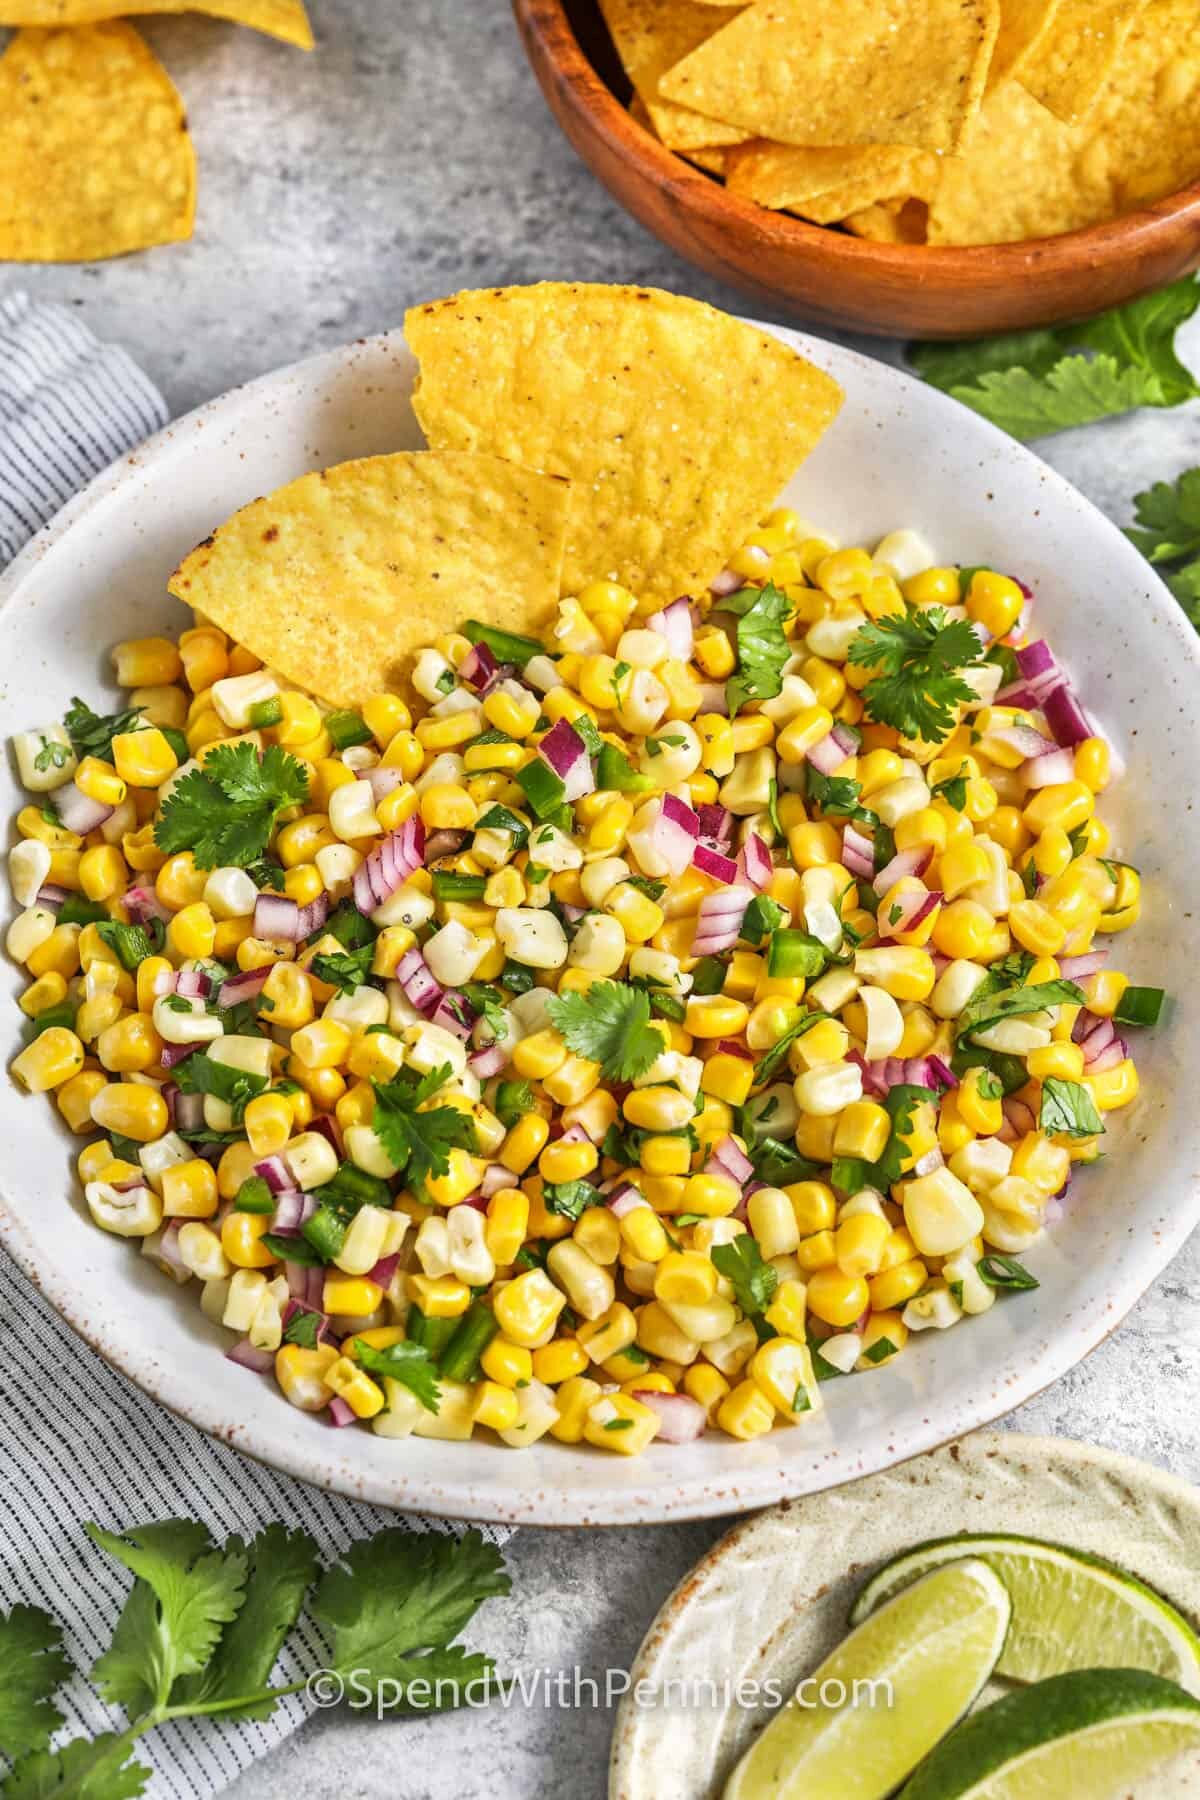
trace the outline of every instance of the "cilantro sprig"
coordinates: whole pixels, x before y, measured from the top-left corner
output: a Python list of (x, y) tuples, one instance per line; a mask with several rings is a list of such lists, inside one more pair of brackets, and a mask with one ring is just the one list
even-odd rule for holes
[(632, 1082), (642, 1075), (664, 1051), (664, 1036), (650, 1024), (651, 1008), (648, 993), (618, 981), (599, 981), (592, 984), (586, 993), (572, 992), (550, 998), (547, 1008), (552, 1025), (561, 1033), (571, 1052), (601, 1064), (603, 1077), (611, 1081)]
[(199, 868), (230, 866), (246, 867), (263, 856), (280, 812), (307, 799), (310, 777), (304, 763), (273, 744), (260, 755), (252, 742), (218, 745), (207, 755), (203, 767), (186, 773), (165, 800), (154, 831), (156, 845), (168, 855), (190, 849)]
[(711, 1259), (718, 1272), (730, 1281), (736, 1303), (748, 1317), (760, 1316), (771, 1303), (778, 1285), (778, 1274), (771, 1264), (763, 1259), (759, 1245), (749, 1233), (743, 1233), (728, 1244), (713, 1246)]
[(737, 617), (738, 670), (725, 685), (729, 717), (735, 717), (741, 707), (749, 701), (775, 698), (782, 690), (782, 669), (791, 651), (783, 627), (794, 611), (786, 593), (769, 581), (760, 588), (747, 587), (721, 600), (720, 609)]
[(271, 1683), (274, 1664), (305, 1609), (328, 1641), (322, 1667), (342, 1680), (350, 1697), (409, 1712), (442, 1710), (488, 1696), (501, 1688), (492, 1658), (455, 1642), (484, 1602), (511, 1590), (500, 1553), (472, 1529), (457, 1537), (392, 1527), (353, 1543), (324, 1569), (309, 1535), (270, 1523), (248, 1543), (237, 1535), (215, 1544), (203, 1525), (178, 1518), (113, 1532), (88, 1523), (90, 1540), (135, 1577), (109, 1646), (90, 1672), (103, 1700), (126, 1713), (125, 1727), (74, 1738), (53, 1752), (48, 1741), (65, 1719), (53, 1702), (54, 1691), (72, 1672), (56, 1619), (41, 1609), (18, 1605), (0, 1619), (0, 1749), (14, 1761), (0, 1788), (5, 1800), (135, 1800), (146, 1791), (151, 1771), (134, 1759), (137, 1741), (163, 1723), (189, 1718), (267, 1720), (282, 1697), (303, 1691), (315, 1668), (291, 1683)]
[(947, 619), (944, 608), (934, 606), (872, 620), (860, 628), (850, 643), (848, 659), (853, 665), (879, 670), (862, 690), (862, 699), (872, 720), (895, 728), (903, 736), (937, 743), (956, 725), (955, 706), (975, 699), (975, 692), (959, 673), (981, 659), (981, 643), (968, 619)]
[(64, 718), (64, 725), (76, 754), (81, 760), (89, 755), (108, 762), (113, 760), (112, 740), (115, 736), (130, 733), (143, 727), (144, 722), (140, 709), (130, 709), (108, 716), (96, 714), (79, 696), (73, 696), (71, 706)]
[(451, 1106), (428, 1107), (427, 1103), (446, 1084), (452, 1072), (448, 1064), (439, 1066), (417, 1080), (411, 1070), (403, 1069), (389, 1083), (372, 1082), (375, 1099), (373, 1126), (385, 1150), (418, 1197), (422, 1196), (428, 1178), (445, 1175), (449, 1168), (449, 1153), (454, 1147), (474, 1151), (477, 1145), (474, 1123), (468, 1115)]
[(1163, 480), (1134, 497), (1136, 525), (1126, 533), (1133, 543), (1160, 571), (1165, 582), (1180, 603), (1194, 627), (1200, 630), (1200, 465), (1183, 472), (1173, 484)]
[(1175, 332), (1200, 306), (1200, 283), (1190, 277), (1081, 323), (1010, 333), (987, 339), (951, 344), (910, 344), (909, 360), (921, 376), (1018, 438), (1038, 437), (1144, 406), (1173, 407), (1200, 394), (1200, 387), (1174, 351)]

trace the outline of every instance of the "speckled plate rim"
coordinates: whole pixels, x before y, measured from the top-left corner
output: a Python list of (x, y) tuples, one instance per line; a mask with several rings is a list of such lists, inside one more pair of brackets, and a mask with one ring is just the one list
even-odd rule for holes
[[(1007, 1531), (1059, 1541), (1114, 1561), (1168, 1597), (1196, 1626), (1200, 1621), (1200, 1489), (1154, 1465), (1073, 1439), (984, 1431), (827, 1493), (784, 1502), (738, 1523), (683, 1577), (658, 1611), (630, 1666), (629, 1681), (660, 1689), (670, 1679), (701, 1672), (698, 1649), (716, 1634), (731, 1650), (726, 1668), (735, 1679), (760, 1680), (810, 1668), (845, 1633), (848, 1606), (870, 1572), (907, 1545), (968, 1531)], [(610, 1755), (608, 1800), (708, 1800), (713, 1765), (740, 1754), (758, 1726), (752, 1718), (725, 1739), (717, 1716), (691, 1713), (686, 1731), (670, 1709), (637, 1705), (628, 1690), (617, 1708)], [(778, 1534), (782, 1526), (797, 1533), (795, 1571)], [(787, 1639), (806, 1632), (817, 1641), (810, 1651), (788, 1652)], [(817, 1537), (819, 1553), (805, 1562), (802, 1550)], [(761, 1615), (754, 1604), (765, 1592), (769, 1597)], [(786, 1616), (793, 1595), (801, 1616)]]
[[(996, 1419), (1061, 1376), (1103, 1341), (1179, 1249), (1200, 1217), (1200, 1130), (1195, 1130), (1196, 1167), (1174, 1158), (1169, 1194), (1163, 1193), (1136, 1244), (1116, 1234), (1103, 1292), (1076, 1303), (1010, 1348), (1001, 1333), (988, 1339), (989, 1319), (976, 1323), (980, 1347), (999, 1341), (1002, 1352), (970, 1390), (948, 1401), (923, 1374), (910, 1385), (891, 1369), (873, 1375), (874, 1419), (888, 1415), (868, 1440), (780, 1432), (749, 1446), (707, 1439), (676, 1454), (658, 1447), (630, 1461), (544, 1442), (517, 1458), (499, 1446), (410, 1441), (403, 1461), (369, 1434), (309, 1430), (279, 1396), (277, 1409), (234, 1393), (218, 1379), (201, 1388), (152, 1345), (131, 1345), (62, 1251), (41, 1248), (0, 1172), (0, 1243), (80, 1335), (156, 1401), (241, 1451), (315, 1485), (394, 1508), (461, 1518), (560, 1526), (647, 1523), (731, 1513), (793, 1495), (825, 1490), (902, 1461)], [(1002, 497), (1007, 473), (1024, 492), (1026, 502), (1090, 543), (1152, 623), (1154, 656), (1187, 683), (1186, 726), (1200, 760), (1200, 717), (1190, 695), (1200, 692), (1200, 643), (1162, 583), (1109, 521), (1032, 452), (914, 378), (877, 361), (782, 327), (763, 326), (844, 380), (854, 409), (856, 389), (871, 435), (885, 428), (887, 416), (921, 415), (976, 485), (976, 508)], [(45, 559), (79, 534), (80, 545), (104, 525), (106, 509), (149, 469), (164, 462), (180, 475), (196, 446), (287, 412), (289, 392), (302, 394), (314, 417), (354, 393), (377, 394), (380, 382), (404, 388), (404, 418), (386, 448), (419, 444), (407, 402), (414, 364), (398, 332), (351, 344), (264, 376), (186, 415), (97, 479), (30, 543), (0, 581), (0, 610), (8, 623)], [(905, 1412), (902, 1430), (894, 1424), (892, 1396)], [(1180, 1120), (1179, 1137), (1185, 1140), (1198, 1122)], [(951, 1367), (931, 1355), (921, 1368)], [(998, 491), (978, 492), (981, 473)], [(378, 442), (339, 454), (369, 454)]]

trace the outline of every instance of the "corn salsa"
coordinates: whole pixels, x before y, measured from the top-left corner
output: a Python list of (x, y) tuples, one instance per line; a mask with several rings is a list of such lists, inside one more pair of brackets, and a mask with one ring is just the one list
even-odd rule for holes
[(715, 1432), (747, 1440), (817, 1412), (828, 1379), (882, 1369), (921, 1331), (950, 1329), (1037, 1282), (1027, 1266), (1076, 1168), (1099, 1156), (1107, 1115), (1137, 1098), (1126, 1030), (1155, 1024), (1163, 997), (1111, 966), (1109, 940), (1138, 920), (1141, 884), (1096, 811), (1115, 761), (1031, 619), (1031, 595), (1004, 572), (940, 565), (915, 532), (895, 531), (873, 549), (840, 547), (789, 510), (776, 509), (705, 594), (660, 607), (605, 579), (562, 601), (545, 643), (471, 620), (416, 654), (411, 705), (392, 691), (334, 711), (288, 683), (200, 615), (182, 635), (122, 642), (112, 653), (122, 710), (102, 716), (77, 699), (64, 720), (19, 734), (13, 748), (29, 797), (16, 822), (8, 953), (28, 975), (15, 1080), (52, 1101), (82, 1144), (77, 1169), (89, 1214), (193, 1294), (239, 1364), (273, 1379), (294, 1407), (391, 1438), (491, 1435), (516, 1449), (550, 1437), (625, 1455)]

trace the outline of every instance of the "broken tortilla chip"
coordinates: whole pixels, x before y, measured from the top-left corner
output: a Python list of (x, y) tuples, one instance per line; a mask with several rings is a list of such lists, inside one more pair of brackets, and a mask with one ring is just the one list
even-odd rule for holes
[(682, 151), (743, 141), (748, 134), (733, 126), (702, 117), (689, 108), (664, 101), (658, 89), (661, 76), (720, 29), (727, 15), (696, 0), (600, 0), (600, 8), (619, 56), (637, 94), (646, 107), (655, 132), (669, 148)]
[(650, 289), (549, 282), (531, 287), (468, 292), (409, 310), (405, 335), (421, 366), (412, 405), (433, 449), (490, 450), (529, 467), (566, 477), (573, 482), (563, 572), (564, 592), (575, 593), (591, 578), (614, 577), (640, 596), (666, 599), (705, 589), (818, 441), (842, 404), (839, 384), (778, 340), (697, 301)]
[(835, 222), (899, 192), (926, 197), (935, 187), (941, 163), (936, 155), (899, 146), (861, 145), (825, 149), (776, 144), (758, 140), (728, 150), (724, 169), (729, 190), (768, 208), (793, 210), (816, 224)]
[(1012, 73), (1016, 65), (1048, 29), (1059, 6), (1059, 0), (1001, 0), (1001, 21), (987, 80), (989, 91), (997, 86)]
[(1082, 228), (1175, 192), (1200, 170), (1200, 16), (1194, 0), (1149, 0), (1133, 25), (1113, 76), (1085, 121), (1072, 125), (1059, 120), (1029, 94), (1020, 82), (1012, 79), (988, 97), (963, 156), (946, 160), (930, 210), (929, 242), (939, 244), (975, 244), (1043, 237)]
[(1048, 26), (1017, 62), (1013, 71), (1022, 84), (1048, 109), (1065, 122), (1084, 120), (1111, 78), (1120, 55), (1142, 9), (1143, 0), (1061, 0)]
[(81, 25), (136, 15), (196, 11), (252, 28), (304, 49), (313, 49), (313, 35), (302, 0), (0, 0), (0, 25), (53, 27)]
[(182, 562), (168, 584), (171, 594), (201, 611), (283, 676), (335, 705), (356, 705), (369, 694), (398, 686), (408, 654), (480, 611), (497, 628), (526, 633), (548, 626), (558, 597), (568, 493), (565, 481), (515, 466), (494, 455), (419, 452), (366, 458), (308, 474), (240, 510)]
[[(720, 148), (698, 147), (676, 152), (685, 160), (708, 173), (719, 176), (724, 175), (726, 150)], [(635, 123), (657, 139), (657, 134), (647, 108), (636, 92), (630, 102), (628, 110)]]
[(194, 221), (196, 169), (183, 103), (166, 72), (136, 31), (119, 21), (64, 30), (22, 30), (13, 37), (0, 62), (0, 261), (79, 262), (99, 260), (190, 236)]
[(957, 149), (977, 113), (999, 24), (999, 0), (760, 0), (726, 24), (660, 79), (662, 97), (744, 128), (750, 134), (782, 143), (826, 147), (865, 143), (899, 144), (928, 149)]
[(849, 233), (865, 239), (886, 244), (923, 244), (927, 242), (929, 208), (925, 201), (905, 198), (894, 198), (871, 206), (845, 218), (842, 222)]

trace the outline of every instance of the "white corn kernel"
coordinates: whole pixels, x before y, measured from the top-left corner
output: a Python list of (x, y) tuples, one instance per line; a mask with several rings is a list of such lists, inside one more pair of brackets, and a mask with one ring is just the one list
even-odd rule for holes
[(334, 845), (327, 845), (316, 851), (313, 859), (321, 879), (325, 893), (334, 901), (343, 898), (350, 890), (354, 875), (364, 859), (361, 852), (348, 843), (339, 843)]
[(224, 724), (233, 730), (244, 731), (250, 727), (250, 711), (252, 707), (278, 697), (280, 690), (277, 682), (264, 668), (244, 675), (224, 678), (214, 683), (210, 692), (213, 707)]
[(258, 888), (244, 869), (231, 866), (214, 869), (206, 881), (202, 899), (217, 920), (226, 920), (243, 917), (253, 914), (258, 896)]
[(784, 674), (780, 694), (761, 703), (759, 711), (781, 729), (799, 712), (816, 705), (816, 695), (808, 682), (794, 672)]
[(383, 828), (374, 810), (374, 794), (370, 783), (364, 779), (343, 784), (333, 789), (328, 800), (328, 812), (330, 827), (343, 842), (380, 834)]
[(338, 1268), (351, 1275), (367, 1275), (385, 1253), (383, 1247), (388, 1238), (390, 1214), (386, 1209), (372, 1205), (364, 1205), (350, 1223), (341, 1249), (333, 1259)]
[(372, 922), (382, 927), (400, 925), (416, 930), (432, 918), (436, 909), (436, 903), (432, 895), (410, 886), (400, 886), (391, 897), (371, 913)]
[(443, 987), (456, 988), (470, 980), (489, 947), (485, 940), (477, 936), (458, 920), (451, 919), (427, 940), (423, 948), (424, 959), (433, 976)]
[(904, 1019), (896, 1000), (881, 987), (864, 986), (859, 989), (857, 997), (866, 1012), (867, 1030), (864, 1052), (867, 1061), (874, 1061), (886, 1058), (895, 1054), (902, 1040), (904, 1032)]
[(138, 1152), (138, 1160), (149, 1183), (155, 1191), (161, 1193), (162, 1178), (167, 1169), (195, 1159), (196, 1151), (174, 1132), (170, 1131), (160, 1138), (140, 1146)]
[(365, 1032), (370, 1026), (388, 1023), (389, 1011), (386, 995), (364, 983), (351, 993), (340, 992), (332, 996), (323, 1010), (323, 1017), (338, 1023), (355, 1032)]
[(587, 915), (581, 923), (569, 947), (567, 960), (569, 965), (602, 976), (613, 976), (621, 967), (626, 952), (626, 939), (624, 930), (619, 920), (601, 913)]
[(10, 851), (8, 861), (9, 879), (14, 899), (21, 908), (33, 907), (41, 888), (48, 878), (52, 859), (49, 847), (37, 839), (22, 839)]
[(805, 638), (806, 645), (813, 654), (827, 661), (843, 664), (847, 659), (850, 645), (857, 633), (867, 622), (865, 615), (857, 611), (850, 611), (842, 615), (820, 619), (810, 626)]
[(56, 925), (56, 913), (46, 906), (31, 905), (18, 915), (9, 926), (6, 938), (6, 949), (9, 956), (23, 965), (51, 935)]
[(969, 1246), (953, 1258), (948, 1258), (943, 1262), (941, 1274), (952, 1295), (965, 1314), (974, 1316), (989, 1310), (996, 1300), (996, 1291), (980, 1275), (971, 1250)]
[(844, 1062), (826, 1064), (807, 1070), (797, 1077), (793, 1089), (796, 1101), (801, 1113), (816, 1116), (830, 1116), (862, 1098), (862, 1072), (857, 1064)]
[(276, 1295), (269, 1285), (261, 1298), (248, 1331), (249, 1343), (256, 1349), (267, 1351), (277, 1351), (282, 1341), (282, 1309)]
[(956, 959), (945, 968), (935, 984), (929, 1002), (930, 1009), (937, 1017), (945, 1019), (957, 1018), (967, 1005), (982, 982), (987, 979), (987, 971), (984, 966), (965, 959)]
[(485, 1244), (485, 1216), (471, 1206), (457, 1205), (450, 1208), (446, 1216), (450, 1273), (473, 1288), (488, 1285), (494, 1278), (497, 1267)]
[(907, 1181), (904, 1185), (904, 1214), (906, 1226), (920, 1255), (934, 1256), (954, 1254), (980, 1232), (984, 1221), (982, 1209), (970, 1189), (944, 1166), (929, 1175)]
[(667, 690), (659, 679), (647, 669), (635, 669), (625, 682), (620, 685), (620, 698), (617, 710), (617, 717), (624, 731), (631, 735), (642, 736), (653, 731), (666, 714), (670, 702)]
[(444, 698), (449, 687), (457, 683), (455, 672), (451, 664), (438, 651), (426, 647), (417, 657), (412, 670), (411, 679), (414, 689), (426, 700), (435, 703)]
[(577, 843), (566, 833), (553, 825), (544, 825), (534, 829), (528, 844), (529, 861), (557, 873), (564, 872), (580, 868), (583, 862), (583, 852)]
[(632, 873), (631, 865), (622, 857), (605, 856), (587, 865), (581, 872), (580, 885), (588, 905), (594, 908), (600, 907), (609, 892)]
[(44, 728), (17, 733), (11, 740), (21, 782), (28, 791), (35, 793), (51, 792), (65, 785), (73, 776), (78, 764), (68, 736), (61, 724), (56, 723)]
[(544, 1384), (535, 1380), (516, 1390), (518, 1409), (518, 1420), (512, 1427), (499, 1431), (497, 1435), (507, 1445), (514, 1448), (524, 1448), (538, 1441), (558, 1421), (559, 1411), (552, 1390)]
[(962, 1310), (946, 1286), (937, 1286), (909, 1300), (902, 1314), (902, 1321), (913, 1332), (931, 1329), (943, 1330), (955, 1324), (962, 1316)]
[(227, 1279), (233, 1270), (224, 1253), (219, 1235), (202, 1221), (192, 1221), (181, 1226), (176, 1237), (180, 1256), (188, 1270), (203, 1281)]
[(495, 928), (497, 937), (510, 957), (529, 966), (542, 969), (560, 968), (567, 960), (568, 942), (561, 923), (548, 911), (519, 907), (501, 909), (496, 916)]
[(836, 1334), (822, 1341), (818, 1347), (820, 1356), (843, 1374), (850, 1374), (862, 1355), (862, 1337), (857, 1333), (849, 1332)]
[(806, 999), (814, 1008), (831, 1013), (838, 1012), (855, 997), (860, 990), (860, 978), (847, 968), (835, 968), (829, 970), (806, 990)]
[(435, 1214), (424, 1220), (418, 1230), (414, 1246), (415, 1254), (424, 1274), (433, 1280), (451, 1273), (449, 1226), (445, 1215)]
[(771, 782), (776, 779), (777, 759), (775, 751), (768, 746), (739, 754), (736, 758), (734, 768), (721, 785), (719, 796), (721, 804), (740, 817), (759, 812), (769, 804)]
[(112, 1234), (127, 1237), (145, 1237), (158, 1230), (162, 1223), (162, 1203), (148, 1185), (122, 1191), (105, 1182), (95, 1181), (85, 1184), (85, 1199), (94, 1222), (102, 1229)]
[(997, 1137), (974, 1139), (950, 1157), (949, 1166), (953, 1174), (978, 1194), (987, 1191), (1008, 1175), (1013, 1158), (1012, 1148)]
[(904, 818), (928, 806), (930, 801), (930, 791), (925, 781), (917, 775), (901, 778), (874, 792), (870, 801), (871, 809), (877, 813), (886, 825), (894, 829)]
[(406, 1059), (408, 1065), (422, 1074), (426, 1074), (443, 1064), (449, 1064), (452, 1077), (460, 1078), (466, 1069), (468, 1053), (466, 1045), (450, 1032), (439, 1026), (424, 1022), (406, 1028), (402, 1035), (407, 1048)]
[(212, 1043), (205, 1054), (210, 1061), (268, 1080), (272, 1071), (272, 1052), (274, 1047), (270, 1039), (258, 1036), (229, 1034)]
[(343, 1134), (348, 1158), (357, 1167), (366, 1173), (388, 1180), (397, 1173), (399, 1166), (387, 1152), (378, 1135), (371, 1126), (359, 1123), (348, 1126)]
[(248, 1331), (267, 1288), (267, 1278), (261, 1271), (246, 1269), (237, 1269), (230, 1278), (225, 1308), (221, 1321), (226, 1328), (243, 1333)]
[(934, 565), (934, 555), (927, 542), (919, 533), (909, 528), (900, 528), (885, 535), (872, 551), (875, 564), (885, 565), (901, 584)]
[(202, 999), (162, 994), (155, 1002), (152, 1011), (153, 1026), (165, 1043), (180, 1045), (213, 1041), (223, 1035), (223, 1025), (218, 1015), (208, 1012)]
[(291, 1140), (284, 1148), (282, 1155), (297, 1187), (303, 1191), (308, 1191), (330, 1180), (337, 1171), (338, 1155), (326, 1137), (317, 1132), (306, 1132)]

